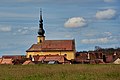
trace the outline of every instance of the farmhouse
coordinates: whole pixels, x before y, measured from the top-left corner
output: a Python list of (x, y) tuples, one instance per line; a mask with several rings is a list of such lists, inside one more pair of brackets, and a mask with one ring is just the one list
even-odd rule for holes
[(13, 64), (12, 61), (14, 60), (11, 58), (3, 58), (0, 60), (0, 64)]
[(43, 28), (43, 22), (42, 15), (42, 11), (40, 11), (40, 15), (39, 28), (37, 39), (37, 44), (33, 44), (27, 51), (26, 49), (26, 57), (29, 58), (33, 58), (31, 59), (35, 58), (32, 56), (38, 56), (36, 55), (41, 56), (48, 56), (46, 57), (53, 55), (61, 56), (65, 56), (67, 60), (71, 60), (75, 59), (75, 51), (76, 53), (75, 46), (75, 40), (46, 40), (45, 37), (44, 33), (45, 35), (45, 30)]

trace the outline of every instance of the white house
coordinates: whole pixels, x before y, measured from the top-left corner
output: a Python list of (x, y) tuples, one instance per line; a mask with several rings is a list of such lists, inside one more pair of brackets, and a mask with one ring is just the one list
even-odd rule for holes
[(118, 58), (112, 63), (116, 64), (120, 64), (120, 58)]

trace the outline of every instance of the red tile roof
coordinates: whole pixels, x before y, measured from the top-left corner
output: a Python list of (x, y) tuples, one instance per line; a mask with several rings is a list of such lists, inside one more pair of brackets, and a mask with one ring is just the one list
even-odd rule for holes
[(13, 61), (12, 58), (5, 59), (3, 58), (1, 62), (1, 64), (13, 64), (12, 61)]
[(25, 61), (22, 65), (35, 64), (30, 60), (26, 60), (28, 61)]
[(66, 58), (64, 56), (56, 55), (49, 55), (44, 57), (47, 57), (43, 60), (46, 61), (57, 61), (61, 63), (65, 61), (64, 59)]
[(44, 62), (53, 61), (57, 61), (61, 63), (65, 62), (66, 59), (65, 56), (61, 55), (43, 55), (45, 56), (42, 55), (40, 56), (34, 56), (35, 61), (46, 61)]
[(19, 59), (20, 60), (24, 57), (26, 56), (20, 55), (3, 55), (2, 58), (6, 59), (10, 58), (15, 59)]
[(62, 51), (69, 50), (67, 51), (74, 50), (75, 50), (75, 44), (74, 40), (45, 40), (43, 43), (39, 44), (34, 44), (25, 52), (29, 52), (40, 51)]

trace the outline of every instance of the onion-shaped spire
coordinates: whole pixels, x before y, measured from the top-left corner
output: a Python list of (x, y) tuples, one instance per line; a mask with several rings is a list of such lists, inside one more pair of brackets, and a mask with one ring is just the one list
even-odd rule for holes
[(42, 9), (40, 9), (40, 15), (39, 26), (38, 35), (40, 36), (44, 36), (45, 32), (43, 28), (43, 24), (42, 13)]

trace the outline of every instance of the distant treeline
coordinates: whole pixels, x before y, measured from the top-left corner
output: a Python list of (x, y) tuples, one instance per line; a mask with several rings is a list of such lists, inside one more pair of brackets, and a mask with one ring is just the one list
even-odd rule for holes
[(112, 54), (116, 52), (116, 53), (120, 53), (120, 47), (114, 48), (102, 48), (98, 46), (95, 46), (95, 50), (91, 51), (93, 50), (85, 51), (79, 51), (82, 53), (95, 52), (99, 52)]

